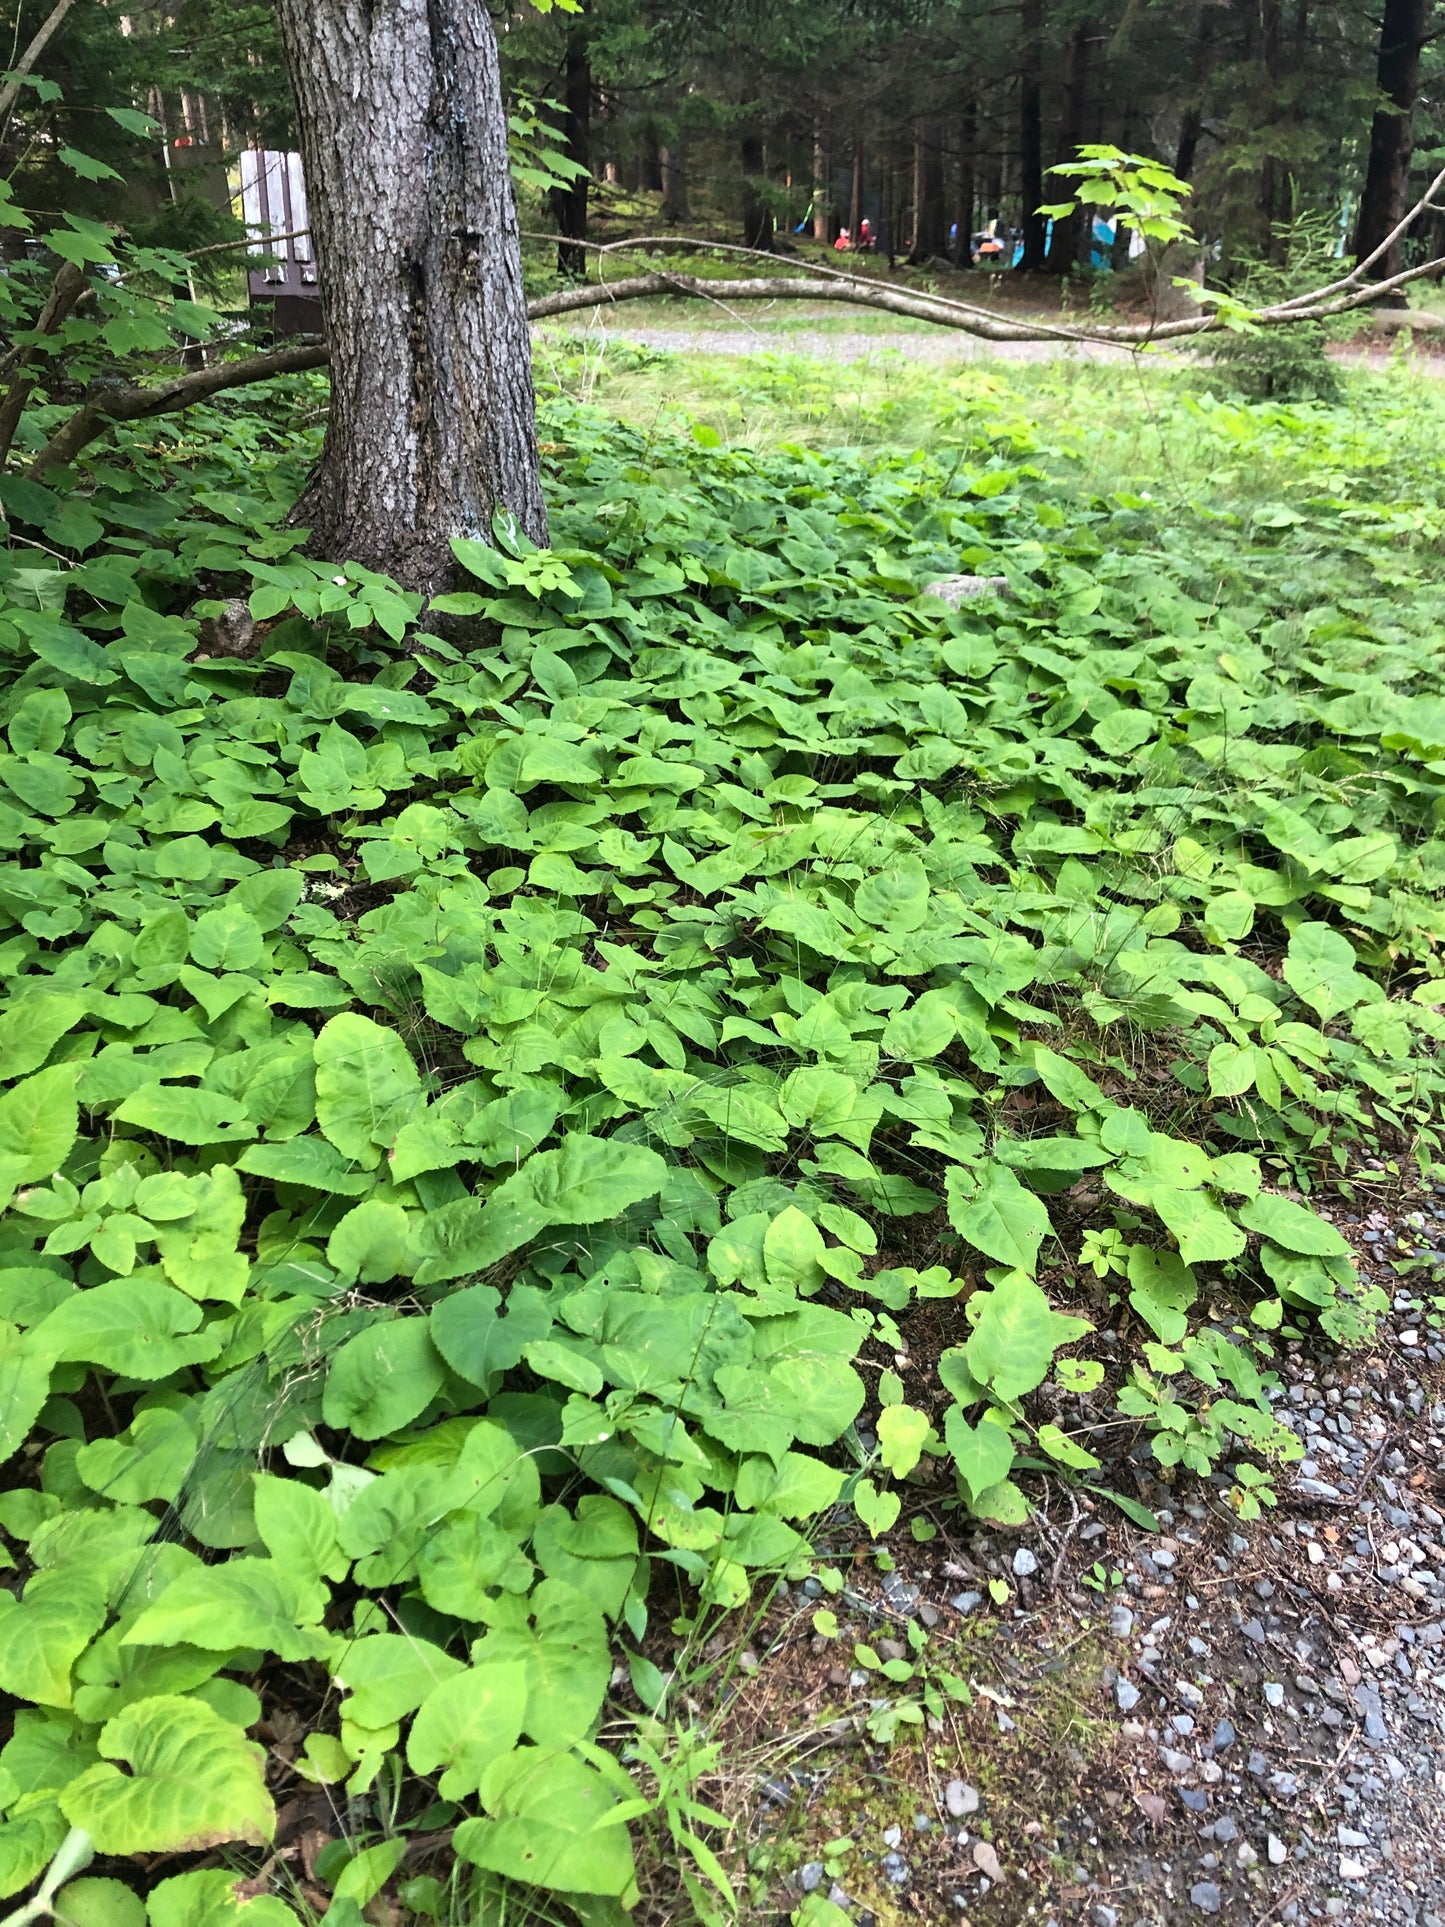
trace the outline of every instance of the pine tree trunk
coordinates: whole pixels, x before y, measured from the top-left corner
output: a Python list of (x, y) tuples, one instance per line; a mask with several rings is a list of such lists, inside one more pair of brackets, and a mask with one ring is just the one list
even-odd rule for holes
[(815, 131), (812, 166), (813, 198), (812, 233), (815, 241), (826, 245), (830, 239), (831, 198), (828, 155), (821, 131)]
[(856, 246), (862, 215), (864, 180), (864, 167), (863, 144), (860, 136), (853, 142), (853, 162), (850, 198), (849, 233)]
[(659, 149), (663, 189), (661, 212), (663, 220), (670, 225), (685, 223), (691, 219), (687, 166), (687, 152), (685, 135), (679, 130), (671, 143)]
[(643, 143), (639, 151), (639, 187), (644, 191), (662, 195), (665, 190), (663, 151), (654, 131), (651, 127), (645, 130)]
[(1042, 113), (1043, 0), (1022, 0), (1021, 15), (1020, 168), (1021, 176), (1023, 251), (1019, 266), (1026, 270), (1039, 270), (1045, 265), (1046, 218), (1037, 211), (1044, 199), (1043, 180)]
[(508, 509), (532, 541), (548, 540), (537, 448), (529, 336), (495, 38), (484, 0), (392, 0), (383, 8), (358, 0), (279, 0), (279, 14), (296, 103), (331, 354), (331, 409), (325, 445), (294, 516), (311, 530), (314, 551), (389, 572), (414, 589), (437, 590), (453, 576), (450, 537), (492, 538), (493, 514)]
[[(590, 55), (588, 8), (572, 18), (569, 28), (563, 75), (561, 135), (566, 156), (584, 168), (591, 168), (591, 123), (593, 83)], [(549, 192), (551, 211), (562, 239), (556, 252), (559, 273), (580, 280), (586, 273), (587, 257), (585, 248), (576, 244), (588, 239), (590, 173), (585, 173)]]
[[(1414, 142), (1413, 115), (1419, 84), (1422, 48), (1427, 35), (1430, 13), (1429, 0), (1386, 0), (1377, 64), (1378, 86), (1392, 104), (1388, 109), (1382, 106), (1374, 115), (1366, 179), (1362, 195), (1356, 234), (1357, 260), (1363, 260), (1379, 246), (1404, 215), (1409, 204), (1408, 189)], [(1401, 270), (1401, 243), (1397, 241), (1372, 270), (1374, 278), (1385, 279)]]
[[(1091, 41), (1095, 29), (1092, 21), (1084, 19), (1077, 23), (1070, 37), (1067, 62), (1068, 74), (1063, 123), (1058, 151), (1061, 162), (1072, 162), (1084, 137), (1088, 100), (1089, 65)], [(1078, 267), (1086, 235), (1092, 232), (1093, 208), (1080, 204), (1073, 215), (1055, 220), (1048, 249), (1047, 266), (1050, 272), (1067, 275)]]
[(976, 173), (977, 118), (975, 99), (970, 94), (965, 100), (961, 110), (959, 128), (961, 150), (956, 205), (957, 232), (951, 256), (956, 268), (969, 261), (977, 190)]
[(916, 264), (944, 256), (946, 249), (943, 170), (943, 157), (938, 126), (929, 122), (920, 122), (915, 126), (913, 184), (914, 214), (909, 261)]
[(757, 183), (764, 174), (766, 162), (765, 150), (761, 137), (749, 134), (741, 139), (740, 156), (743, 177), (743, 245), (763, 251), (772, 252), (775, 229), (773, 210), (759, 189)]

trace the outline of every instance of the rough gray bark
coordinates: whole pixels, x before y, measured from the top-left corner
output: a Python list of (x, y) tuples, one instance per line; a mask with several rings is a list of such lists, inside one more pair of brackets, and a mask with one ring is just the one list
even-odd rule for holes
[(319, 553), (384, 570), (410, 586), (433, 591), (446, 583), (455, 567), (448, 542), (456, 535), (491, 540), (494, 512), (509, 509), (531, 540), (548, 540), (536, 441), (529, 334), (495, 38), (484, 0), (279, 0), (279, 14), (299, 120), (332, 366), (332, 401), (325, 448), (295, 512)]

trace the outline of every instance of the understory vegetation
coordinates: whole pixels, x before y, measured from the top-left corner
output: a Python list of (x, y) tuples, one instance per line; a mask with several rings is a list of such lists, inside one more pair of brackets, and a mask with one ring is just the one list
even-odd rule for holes
[[(1113, 1471), (1120, 1434), (1255, 1517), (1297, 1441), (1270, 1413), (1276, 1345), (1303, 1329), (1358, 1345), (1384, 1302), (1319, 1206), (1429, 1170), (1439, 1147), (1445, 776), (1440, 402), (1424, 385), (1353, 377), (1341, 408), (1221, 402), (1197, 374), (1109, 369), (855, 371), (857, 435), (839, 434), (838, 372), (784, 360), (694, 370), (687, 414), (648, 393), (656, 363), (559, 342), (542, 422), (556, 547), (455, 545), (474, 587), (430, 605), (355, 567), (309, 561), (284, 521), (320, 432), (311, 383), (119, 438), (49, 485), (0, 478), (12, 545), (1, 554), (0, 1436), (6, 1456), (0, 1686), (19, 1706), (0, 1760), (0, 1894), (41, 1894), (82, 1927), (283, 1927), (298, 1907), (346, 1927), (383, 1891), (416, 1916), (616, 1920), (636, 1897), (636, 1846), (675, 1857), (679, 1918), (725, 1919), (747, 1886), (706, 1798), (710, 1737), (682, 1704), (688, 1657), (778, 1578), (807, 1575), (819, 1530), (860, 1556), (892, 1529), (1022, 1528), (1051, 1481), (1149, 1517)], [(299, 1780), (329, 1790), (339, 1839), (308, 1874), (265, 1848)], [(896, 1726), (920, 1725), (967, 1681), (888, 1660)], [(1007, 582), (951, 608), (925, 589), (959, 570)]]

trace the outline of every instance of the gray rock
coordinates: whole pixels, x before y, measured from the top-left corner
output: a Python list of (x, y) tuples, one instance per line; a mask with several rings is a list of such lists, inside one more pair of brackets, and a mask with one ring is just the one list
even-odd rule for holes
[(891, 1884), (900, 1887), (906, 1885), (911, 1871), (906, 1860), (899, 1852), (890, 1852), (880, 1863), (884, 1874)]
[(1388, 1737), (1388, 1731), (1383, 1718), (1379, 1692), (1375, 1689), (1362, 1683), (1354, 1689), (1354, 1700), (1365, 1716), (1365, 1733), (1368, 1738), (1375, 1741), (1385, 1741)]
[(949, 1602), (952, 1609), (961, 1614), (971, 1613), (981, 1604), (982, 1596), (980, 1591), (966, 1590), (952, 1597)]
[(1111, 1608), (1109, 1620), (1109, 1631), (1115, 1638), (1127, 1638), (1131, 1635), (1134, 1625), (1134, 1614), (1127, 1605), (1117, 1604)]
[(963, 574), (939, 579), (927, 584), (922, 594), (936, 597), (955, 609), (965, 602), (987, 594), (1009, 594), (1008, 578), (1001, 576), (987, 577), (970, 574)]
[(961, 1819), (978, 1810), (979, 1796), (975, 1787), (959, 1779), (949, 1781), (944, 1790), (945, 1808), (952, 1818)]
[(1288, 1850), (1282, 1841), (1273, 1833), (1269, 1833), (1267, 1837), (1267, 1855), (1269, 1862), (1272, 1866), (1281, 1866), (1288, 1860)]
[(1221, 1719), (1216, 1726), (1212, 1741), (1213, 1748), (1217, 1752), (1225, 1751), (1234, 1744), (1237, 1738), (1236, 1729), (1228, 1719)]
[(1138, 1705), (1140, 1698), (1139, 1689), (1127, 1679), (1121, 1678), (1116, 1681), (1115, 1689), (1117, 1704), (1122, 1712), (1130, 1712)]
[(801, 1869), (799, 1875), (799, 1885), (803, 1892), (815, 1892), (821, 1885), (824, 1875), (824, 1867), (822, 1862), (815, 1861), (805, 1864)]
[(1012, 1569), (1015, 1577), (1028, 1577), (1038, 1572), (1038, 1561), (1033, 1552), (1026, 1547), (1019, 1547), (1015, 1552), (1012, 1563)]
[(1221, 1904), (1221, 1892), (1219, 1886), (1213, 1881), (1196, 1883), (1190, 1890), (1190, 1897), (1192, 1904), (1206, 1914), (1218, 1914)]

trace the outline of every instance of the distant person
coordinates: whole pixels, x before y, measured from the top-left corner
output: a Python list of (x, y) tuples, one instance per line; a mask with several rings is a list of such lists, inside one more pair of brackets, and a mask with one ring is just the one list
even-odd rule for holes
[(972, 237), (971, 255), (975, 266), (1001, 266), (1004, 253), (1004, 244), (999, 234), (1000, 214), (996, 210), (981, 230)]
[(844, 226), (840, 231), (833, 245), (835, 251), (843, 252), (851, 249), (852, 242), (849, 230)]
[(875, 243), (872, 227), (868, 218), (864, 217), (860, 223), (859, 233), (857, 246), (860, 251), (873, 251)]

